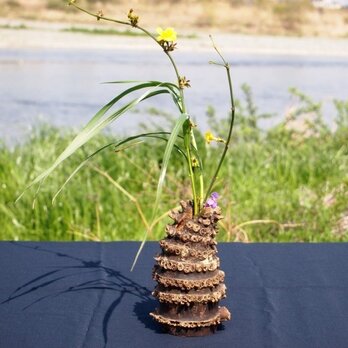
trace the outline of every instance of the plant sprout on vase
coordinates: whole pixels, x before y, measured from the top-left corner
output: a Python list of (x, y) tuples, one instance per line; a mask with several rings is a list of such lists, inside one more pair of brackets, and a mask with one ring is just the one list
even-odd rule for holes
[[(98, 111), (58, 157), (49, 168), (39, 175), (26, 189), (36, 184), (40, 184), (64, 161), (96, 135), (127, 112), (143, 101), (158, 95), (166, 94), (171, 97), (178, 111), (178, 116), (172, 129), (167, 132), (142, 133), (104, 146), (88, 156), (73, 172), (55, 195), (53, 201), (74, 175), (96, 155), (107, 148), (113, 147), (117, 150), (142, 138), (159, 139), (166, 142), (153, 210), (153, 221), (156, 217), (167, 170), (173, 150), (177, 150), (185, 159), (188, 177), (190, 181), (192, 196), (190, 200), (181, 202), (181, 211), (172, 211), (170, 216), (175, 222), (166, 226), (167, 237), (160, 241), (162, 253), (156, 257), (157, 263), (153, 272), (153, 277), (158, 283), (153, 293), (160, 302), (160, 307), (150, 314), (172, 334), (188, 336), (201, 336), (214, 332), (222, 321), (231, 319), (227, 308), (218, 306), (219, 300), (225, 297), (224, 272), (219, 269), (215, 237), (217, 233), (217, 221), (222, 218), (218, 202), (219, 194), (212, 191), (228, 149), (232, 134), (235, 110), (229, 64), (225, 60), (213, 42), (213, 47), (221, 58), (221, 62), (209, 62), (226, 69), (231, 102), (231, 122), (226, 140), (215, 136), (209, 131), (204, 135), (207, 143), (215, 142), (223, 144), (222, 154), (216, 165), (216, 169), (206, 189), (202, 161), (195, 137), (195, 125), (191, 119), (186, 107), (184, 90), (190, 87), (190, 80), (180, 74), (172, 54), (177, 46), (177, 32), (171, 27), (163, 29), (158, 26), (156, 36), (140, 25), (140, 18), (133, 10), (129, 10), (126, 20), (118, 20), (106, 17), (103, 12), (93, 13), (77, 5), (75, 0), (71, 0), (67, 3), (99, 20), (108, 21), (131, 27), (144, 33), (157, 44), (168, 58), (175, 72), (176, 82), (149, 81), (145, 82), (129, 81), (115, 81), (110, 83), (131, 85)], [(124, 98), (142, 90), (142, 94), (114, 111), (110, 109)], [(133, 268), (146, 239), (145, 235), (134, 261)]]

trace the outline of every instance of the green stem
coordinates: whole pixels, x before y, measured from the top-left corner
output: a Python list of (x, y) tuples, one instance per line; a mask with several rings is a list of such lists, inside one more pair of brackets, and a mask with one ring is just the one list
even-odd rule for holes
[[(199, 176), (199, 194), (198, 198), (196, 197), (197, 212), (195, 214), (199, 212), (202, 206), (204, 194), (204, 182), (202, 172), (202, 167), (198, 174)], [(196, 142), (193, 130), (193, 127), (190, 132), (190, 134), (192, 145), (195, 149), (198, 154), (197, 142), (196, 144)], [(195, 174), (194, 172), (194, 176), (196, 180)]]
[[(180, 88), (179, 79), (180, 81), (180, 75), (176, 64), (173, 58), (169, 52), (164, 50), (163, 50), (169, 59), (174, 69), (177, 79), (177, 81), (180, 92), (181, 103), (182, 107), (183, 113), (186, 113), (186, 107), (185, 103), (184, 94), (183, 88)], [(154, 35), (153, 35), (147, 30), (139, 26), (135, 26), (151, 38), (162, 48), (162, 47), (155, 37)]]
[(211, 192), (217, 178), (223, 162), (227, 153), (231, 139), (233, 128), (235, 116), (235, 106), (233, 94), (232, 79), (231, 80), (230, 67), (228, 63), (227, 63), (217, 48), (212, 40), (214, 48), (221, 58), (223, 62), (221, 65), (225, 67), (227, 75), (229, 90), (230, 94), (231, 108), (231, 119), (228, 136), (226, 141), (225, 146), (216, 170), (212, 178), (205, 197), (204, 201), (206, 201), (208, 197)]
[(198, 202), (197, 198), (196, 189), (195, 178), (195, 174), (193, 169), (192, 156), (190, 148), (190, 144), (189, 143), (185, 145), (188, 159), (188, 166), (189, 174), (191, 185), (193, 197), (193, 213), (195, 217), (198, 214), (199, 210)]
[[(82, 8), (74, 3), (70, 4), (79, 10), (91, 16), (100, 20), (108, 21), (133, 27), (138, 29), (147, 35), (152, 39), (162, 48), (161, 44), (157, 41), (156, 37), (143, 27), (137, 25), (133, 26), (130, 22), (122, 21), (107, 17), (96, 14)], [(177, 79), (178, 86), (180, 87), (179, 84), (180, 75), (176, 64), (173, 58), (169, 52), (164, 50), (163, 50), (169, 59), (175, 71), (175, 72)], [(180, 88), (180, 93), (183, 111), (184, 114), (186, 111), (186, 107), (184, 101), (184, 95), (183, 90), (184, 89)]]
[(200, 195), (199, 204), (200, 208), (201, 208), (203, 204), (204, 190), (204, 181), (202, 173), (201, 172), (199, 176), (200, 190)]

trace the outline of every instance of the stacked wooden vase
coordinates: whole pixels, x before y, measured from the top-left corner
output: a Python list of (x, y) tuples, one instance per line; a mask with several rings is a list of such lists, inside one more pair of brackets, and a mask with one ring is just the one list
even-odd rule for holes
[(158, 283), (152, 294), (159, 300), (159, 307), (150, 315), (164, 327), (170, 334), (185, 336), (202, 336), (214, 333), (221, 322), (230, 319), (230, 314), (226, 307), (219, 307), (219, 301), (226, 296), (226, 287), (224, 283), (224, 272), (219, 269), (220, 263), (217, 253), (215, 237), (217, 233), (217, 222), (222, 218), (220, 208), (204, 207), (197, 217), (193, 217), (193, 207), (191, 202), (181, 201), (181, 211), (172, 211), (170, 216), (175, 222), (166, 226), (167, 237), (159, 242), (163, 253), (154, 258), (157, 262), (153, 271), (153, 277)]

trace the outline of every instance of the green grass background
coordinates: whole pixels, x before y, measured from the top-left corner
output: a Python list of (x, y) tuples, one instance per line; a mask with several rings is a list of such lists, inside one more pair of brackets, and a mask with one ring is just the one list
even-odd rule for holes
[[(298, 98), (298, 104), (283, 122), (265, 131), (260, 126), (260, 121), (270, 115), (260, 114), (253, 103), (249, 86), (242, 86), (246, 97), (237, 103), (236, 125), (232, 145), (217, 182), (216, 190), (221, 194), (220, 204), (225, 216), (217, 239), (223, 241), (237, 241), (291, 242), (348, 241), (348, 101), (334, 101), (336, 114), (335, 126), (329, 128), (323, 120), (321, 105), (294, 89), (290, 92)], [(12, 148), (0, 144), (0, 240), (141, 240), (144, 233), (144, 226), (134, 203), (95, 169), (101, 170), (132, 194), (141, 207), (147, 219), (150, 220), (165, 142), (147, 141), (117, 153), (111, 149), (104, 152), (74, 178), (63, 191), (54, 205), (50, 204), (52, 197), (79, 162), (97, 147), (110, 142), (112, 134), (103, 134), (86, 146), (51, 175), (42, 186), (33, 210), (32, 205), (35, 190), (28, 191), (18, 203), (14, 205), (14, 200), (37, 175), (48, 167), (73, 137), (72, 132), (59, 130), (48, 126), (41, 126), (34, 131), (28, 139)], [(178, 205), (179, 200), (190, 198), (189, 182), (184, 165), (179, 155), (173, 154), (160, 207), (161, 214)], [(206, 146), (202, 134), (198, 134), (198, 146), (202, 149), (206, 177), (210, 179), (222, 149), (221, 146)], [(225, 136), (227, 118), (222, 120), (216, 116), (213, 108), (209, 107), (207, 112), (211, 129), (219, 136)], [(164, 224), (170, 220), (165, 218), (153, 230), (150, 239), (160, 239), (164, 234)], [(303, 119), (307, 120), (300, 127), (296, 122)], [(173, 121), (167, 116), (167, 123)]]

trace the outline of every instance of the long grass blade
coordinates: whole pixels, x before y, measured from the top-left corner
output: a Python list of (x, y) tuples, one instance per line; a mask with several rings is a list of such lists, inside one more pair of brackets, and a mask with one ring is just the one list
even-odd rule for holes
[(170, 82), (166, 82), (156, 81), (155, 80), (151, 81), (130, 80), (120, 80), (116, 81), (107, 81), (102, 83), (105, 84), (128, 84), (141, 83), (139, 84), (148, 83), (152, 83), (156, 85), (169, 86), (174, 89), (180, 92), (180, 91), (179, 87), (175, 84)]
[(148, 84), (152, 83), (155, 87), (155, 85), (164, 87), (170, 89), (176, 94), (179, 96), (180, 95), (180, 91), (179, 87), (175, 84), (170, 82), (152, 81), (146, 81), (126, 80), (121, 80), (119, 81), (111, 81), (103, 82), (103, 84), (132, 84), (136, 83), (141, 84)]
[(163, 158), (161, 171), (158, 183), (157, 188), (155, 203), (153, 211), (153, 218), (157, 213), (157, 211), (159, 202), (163, 187), (164, 181), (166, 175), (167, 169), (172, 152), (176, 141), (178, 137), (184, 123), (188, 116), (187, 114), (181, 114), (177, 120), (169, 138), (166, 146)]
[[(63, 184), (59, 189), (54, 195), (52, 199), (52, 204), (54, 204), (55, 200), (65, 187), (78, 172), (94, 157), (101, 152), (112, 146), (116, 146), (113, 148), (117, 151), (122, 151), (124, 148), (118, 149), (123, 145), (136, 140), (140, 138), (152, 138), (167, 141), (169, 140), (163, 136), (170, 135), (170, 132), (152, 132), (150, 133), (145, 133), (129, 137), (121, 141), (117, 142), (113, 142), (103, 146), (88, 156), (85, 160), (81, 162), (69, 176)], [(178, 152), (186, 158), (186, 154), (184, 152), (178, 145), (174, 144), (174, 146)]]
[[(187, 160), (187, 157), (185, 153), (181, 147), (176, 144), (174, 144), (174, 148)], [(147, 135), (146, 138), (150, 138), (163, 140), (167, 142), (169, 140), (166, 138), (161, 136), (155, 135)], [(115, 152), (119, 152), (124, 150), (130, 146), (135, 145), (137, 145), (141, 143), (142, 142), (135, 142), (133, 143), (128, 145), (122, 148), (116, 150)]]
[(53, 170), (58, 166), (66, 159), (71, 156), (74, 152), (86, 143), (93, 137), (106, 127), (117, 119), (127, 111), (134, 107), (139, 103), (144, 100), (151, 95), (155, 95), (162, 90), (157, 91), (153, 91), (158, 87), (154, 87), (144, 93), (139, 97), (133, 100), (122, 107), (115, 112), (108, 116), (104, 118), (100, 117), (101, 113), (96, 119), (94, 116), (94, 121), (89, 123), (72, 141), (66, 148), (58, 157), (50, 167), (33, 180), (31, 184), (27, 186), (22, 194), (17, 198), (16, 202), (20, 199), (24, 192), (34, 185), (40, 182), (52, 173)]
[(138, 90), (146, 88), (154, 87), (158, 87), (161, 83), (155, 84), (151, 82), (149, 82), (145, 83), (139, 84), (130, 88), (129, 88), (118, 95), (114, 98), (97, 112), (93, 117), (87, 124), (83, 129), (85, 130), (90, 128), (99, 120), (105, 115), (108, 110), (120, 100), (124, 97)]
[(179, 87), (175, 84), (170, 82), (152, 81), (145, 81), (127, 80), (123, 80), (119, 81), (115, 81), (103, 82), (106, 84), (130, 84), (135, 83), (148, 84), (152, 83), (155, 86), (160, 86), (168, 89), (169, 92), (172, 96), (174, 103), (178, 106), (181, 113), (183, 112), (183, 107), (182, 107), (180, 91)]
[[(153, 211), (153, 215), (152, 220), (154, 220), (156, 216), (158, 208), (159, 202), (162, 192), (164, 181), (166, 174), (170, 158), (176, 141), (185, 121), (187, 120), (188, 116), (187, 114), (181, 114), (177, 120), (169, 138), (166, 146), (163, 158), (161, 171), (158, 182), (156, 196)], [(146, 231), (144, 235), (143, 239), (132, 264), (131, 271), (133, 270), (147, 239), (148, 231)]]

